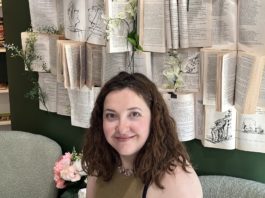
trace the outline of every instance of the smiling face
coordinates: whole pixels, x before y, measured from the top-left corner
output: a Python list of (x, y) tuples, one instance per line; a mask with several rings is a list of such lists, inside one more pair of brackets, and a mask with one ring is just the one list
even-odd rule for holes
[(103, 128), (105, 137), (108, 143), (120, 154), (121, 158), (128, 158), (134, 159), (138, 152), (142, 148), (146, 141), (149, 135), (150, 131), (151, 112), (144, 99), (133, 91), (127, 88), (124, 89), (110, 92), (106, 97), (104, 102), (103, 117)]

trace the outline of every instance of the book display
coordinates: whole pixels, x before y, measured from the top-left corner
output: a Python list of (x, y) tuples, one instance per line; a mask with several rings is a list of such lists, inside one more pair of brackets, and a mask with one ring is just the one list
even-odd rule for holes
[[(177, 132), (182, 141), (187, 141), (199, 138), (204, 146), (225, 149), (238, 149), (265, 153), (265, 131), (265, 126), (261, 120), (265, 120), (265, 23), (264, 19), (265, 1), (259, 0), (252, 1), (238, 0), (164, 0), (64, 0), (47, 0), (37, 1), (29, 0), (30, 13), (33, 31), (36, 35), (35, 52), (42, 57), (40, 61), (34, 62), (32, 69), (39, 73), (39, 85), (48, 95), (46, 106), (40, 105), (40, 109), (71, 117), (72, 125), (85, 128), (89, 127), (89, 118), (99, 89), (107, 80), (121, 71), (134, 72), (139, 72), (144, 74), (155, 83), (165, 98), (171, 113), (177, 124)], [(58, 30), (63, 26), (65, 31), (52, 33), (43, 32), (48, 26)], [(24, 32), (21, 35), (24, 50), (30, 33)], [(45, 71), (41, 66), (45, 63)], [(63, 103), (58, 101), (66, 99)]]

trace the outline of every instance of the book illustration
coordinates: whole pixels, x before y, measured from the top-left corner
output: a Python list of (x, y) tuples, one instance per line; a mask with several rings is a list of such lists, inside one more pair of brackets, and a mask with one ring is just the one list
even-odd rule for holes
[(240, 131), (244, 133), (260, 134), (264, 134), (264, 129), (259, 126), (257, 126), (256, 121), (253, 119), (246, 119), (242, 122), (241, 126), (241, 130)]
[(231, 110), (228, 110), (224, 117), (216, 120), (213, 124), (213, 127), (211, 127), (211, 138), (207, 138), (207, 141), (209, 141), (213, 143), (218, 143), (222, 142), (226, 140), (228, 140), (232, 137), (231, 132), (231, 124), (232, 114)]
[(102, 6), (98, 5), (95, 5), (88, 9), (88, 29), (87, 40), (92, 36), (96, 37), (103, 38), (105, 37), (105, 33), (104, 29), (105, 29), (104, 21), (102, 17), (104, 14), (104, 9)]
[(77, 9), (73, 1), (70, 1), (68, 5), (67, 12), (68, 16), (67, 14), (69, 21), (69, 26), (66, 28), (68, 28), (70, 32), (79, 32), (84, 31), (79, 28), (80, 22), (80, 13), (79, 9)]
[(199, 72), (200, 58), (199, 59), (200, 53), (195, 53), (194, 55), (189, 57), (185, 60), (183, 61), (181, 65), (182, 71), (184, 73), (190, 74), (194, 74)]

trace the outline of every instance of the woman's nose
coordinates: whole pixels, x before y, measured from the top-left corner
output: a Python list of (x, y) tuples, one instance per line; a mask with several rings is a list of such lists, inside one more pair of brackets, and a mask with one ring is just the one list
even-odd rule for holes
[(117, 128), (116, 130), (121, 134), (127, 133), (129, 129), (129, 124), (128, 120), (124, 119), (120, 119), (118, 123)]

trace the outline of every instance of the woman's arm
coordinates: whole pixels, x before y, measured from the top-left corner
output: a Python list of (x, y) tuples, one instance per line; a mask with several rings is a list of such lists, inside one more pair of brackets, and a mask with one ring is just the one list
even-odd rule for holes
[(154, 184), (152, 184), (149, 188), (147, 192), (147, 198), (179, 198), (177, 197), (186, 198), (202, 198), (203, 196), (201, 185), (198, 177), (196, 173), (192, 167), (187, 167), (187, 170), (190, 172), (186, 172), (179, 166), (178, 165), (172, 174), (166, 173), (164, 177), (162, 178), (161, 182), (164, 187), (164, 189), (160, 189)]
[(97, 177), (92, 176), (88, 176), (87, 179), (87, 183), (86, 194), (86, 198), (94, 198), (95, 189)]

